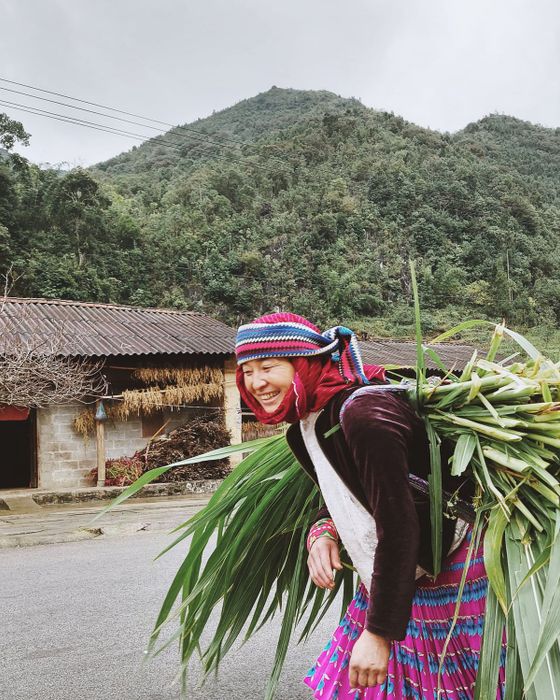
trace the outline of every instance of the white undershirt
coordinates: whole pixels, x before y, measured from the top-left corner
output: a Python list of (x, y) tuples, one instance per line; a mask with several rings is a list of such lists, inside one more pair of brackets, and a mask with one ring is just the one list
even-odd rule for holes
[[(375, 521), (373, 517), (355, 497), (341, 479), (322, 450), (315, 431), (315, 424), (321, 412), (313, 412), (300, 421), (300, 428), (304, 442), (315, 469), (321, 493), (344, 546), (363, 583), (370, 588), (378, 539)], [(452, 546), (450, 552), (457, 548), (465, 535), (468, 524), (458, 519)], [(417, 565), (416, 579), (422, 576), (427, 572)]]

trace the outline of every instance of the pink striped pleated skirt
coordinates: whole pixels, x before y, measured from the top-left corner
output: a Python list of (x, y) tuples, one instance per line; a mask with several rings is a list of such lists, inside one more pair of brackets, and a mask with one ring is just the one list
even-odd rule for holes
[[(368, 592), (364, 585), (360, 585), (341, 622), (304, 681), (314, 692), (313, 697), (322, 700), (461, 700), (472, 700), (479, 660), (488, 582), (484, 568), (482, 546), (473, 556), (470, 563), (456, 623), (453, 629), (442, 666), (438, 691), (438, 680), (440, 660), (455, 612), (459, 586), (464, 569), (470, 538), (470, 532), (461, 546), (444, 561), (441, 572), (435, 580), (425, 577), (419, 578), (404, 641), (392, 642), (387, 679), (383, 685), (364, 689), (350, 688), (348, 671), (353, 646), (364, 628), (368, 603)], [(502, 700), (505, 690), (504, 668), (505, 664), (505, 644), (504, 640), (496, 699)]]

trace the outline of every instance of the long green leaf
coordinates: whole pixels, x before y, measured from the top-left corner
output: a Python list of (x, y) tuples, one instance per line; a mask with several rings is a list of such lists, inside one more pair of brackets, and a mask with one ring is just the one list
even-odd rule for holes
[[(526, 686), (530, 687), (545, 661), (553, 668), (556, 677), (560, 682), (560, 655), (557, 643), (560, 633), (560, 513), (558, 513), (556, 521), (555, 534), (551, 552), (547, 580), (542, 609), (542, 619), (539, 638), (534, 658), (526, 679)], [(551, 658), (547, 661), (547, 654)]]
[(483, 638), (480, 659), (475, 688), (475, 700), (495, 700), (502, 650), (502, 643), (505, 627), (505, 617), (493, 589), (489, 588), (486, 601)]
[(484, 539), (484, 557), (486, 570), (490, 585), (504, 613), (507, 614), (508, 610), (508, 600), (506, 584), (502, 561), (502, 555), (504, 547), (504, 535), (508, 520), (503, 512), (501, 508), (495, 506), (492, 510), (489, 518), (487, 528)]
[(431, 541), (433, 557), (433, 575), (436, 576), (440, 573), (441, 567), (442, 545), (442, 525), (443, 504), (442, 485), (440, 439), (433, 427), (429, 419), (425, 418), (424, 420), (429, 443), (430, 465), (430, 473), (428, 479), (430, 490)]
[(525, 683), (525, 696), (530, 700), (558, 700), (557, 689), (557, 679), (553, 677), (548, 667), (542, 667), (534, 677), (530, 686), (526, 685), (530, 670), (537, 651), (539, 632), (539, 627), (542, 616), (542, 595), (535, 580), (535, 576), (531, 576), (523, 586), (519, 587), (533, 565), (533, 558), (530, 552), (530, 543), (523, 538), (522, 533), (518, 525), (513, 525), (513, 529), (506, 534), (506, 543), (508, 562), (508, 569), (512, 590), (518, 590), (512, 601), (512, 609), (515, 620), (516, 632), (520, 663)]
[(464, 331), (479, 326), (495, 325), (487, 320), (481, 319), (472, 319), (467, 321), (463, 322), (440, 334), (431, 340), (430, 343), (435, 344), (441, 343), (456, 335), (458, 335)]
[(277, 436), (261, 438), (240, 444), (231, 445), (216, 449), (203, 454), (167, 465), (149, 470), (143, 474), (132, 484), (117, 496), (108, 506), (103, 509), (93, 518), (92, 523), (105, 515), (108, 511), (119, 505), (142, 489), (142, 488), (156, 479), (174, 467), (208, 461), (219, 460), (240, 452), (249, 452), (267, 444), (271, 440), (275, 440)]
[[(506, 656), (505, 675), (507, 680), (504, 700), (519, 700), (523, 695), (523, 678), (520, 664), (518, 644), (514, 615), (510, 610), (511, 602), (511, 589), (509, 576), (506, 577), (507, 598), (509, 602), (508, 609), (506, 632), (507, 642)], [(507, 550), (508, 549), (504, 548), (505, 571), (508, 571)]]
[(447, 368), (444, 364), (439, 355), (434, 349), (428, 346), (423, 346), (423, 351), (434, 363), (441, 372), (443, 376), (441, 381), (459, 382), (459, 378), (455, 376), (454, 372), (455, 368), (455, 364), (451, 368)]
[[(492, 322), (482, 319), (473, 319), (459, 324), (439, 335), (435, 338), (431, 340), (431, 343), (440, 343), (471, 328), (479, 326), (492, 326), (497, 327)], [(502, 326), (503, 332), (510, 336), (531, 358), (535, 360), (539, 358), (542, 354), (524, 336), (506, 327)]]
[(466, 470), (470, 463), (476, 447), (476, 436), (472, 433), (468, 432), (460, 435), (455, 446), (452, 461), (451, 476), (459, 476)]

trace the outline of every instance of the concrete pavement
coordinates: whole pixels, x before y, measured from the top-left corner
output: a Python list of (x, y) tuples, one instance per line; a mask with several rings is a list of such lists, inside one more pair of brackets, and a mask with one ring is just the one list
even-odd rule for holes
[(94, 521), (95, 516), (106, 507), (107, 502), (89, 502), (47, 505), (39, 506), (34, 500), (27, 508), (22, 501), (19, 508), (14, 510), (0, 510), (0, 548), (28, 546), (79, 541), (101, 537), (111, 537), (144, 532), (168, 532), (193, 515), (208, 502), (212, 494), (192, 494), (180, 496), (161, 498), (132, 499), (109, 511), (100, 518)]
[[(146, 659), (143, 652), (163, 598), (186, 550), (186, 542), (154, 562), (154, 558), (170, 541), (169, 535), (144, 531), (135, 534), (101, 537), (89, 541), (0, 550), (0, 606), (2, 613), (0, 644), (0, 700), (179, 700), (179, 689), (173, 682), (178, 668), (177, 648), (175, 644), (153, 659)], [(201, 689), (198, 663), (193, 663), (187, 700), (227, 699), (232, 700), (262, 700), (279, 633), (279, 619), (274, 619), (244, 646), (237, 645), (225, 659), (218, 677), (211, 677)], [(326, 617), (310, 641), (302, 646), (291, 645), (276, 700), (311, 700), (311, 693), (302, 683), (302, 679), (329, 637), (339, 618), (340, 608), (339, 604)], [(217, 614), (208, 621), (203, 645), (211, 641), (217, 622)], [(146, 511), (141, 510), (141, 520), (146, 520)]]

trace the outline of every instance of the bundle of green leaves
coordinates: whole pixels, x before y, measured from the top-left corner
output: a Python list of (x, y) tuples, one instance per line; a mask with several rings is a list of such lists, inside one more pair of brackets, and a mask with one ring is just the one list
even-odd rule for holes
[[(508, 649), (506, 661), (507, 698), (553, 699), (560, 666), (557, 625), (560, 620), (560, 469), (558, 455), (560, 444), (560, 404), (557, 400), (560, 383), (560, 366), (545, 360), (520, 338), (533, 357), (526, 362), (502, 363), (473, 357), (459, 378), (436, 386), (420, 385), (412, 399), (421, 402), (420, 411), (424, 418), (431, 446), (430, 493), (432, 504), (434, 567), (438, 571), (441, 553), (441, 470), (449, 467), (440, 463), (439, 443), (444, 438), (454, 441), (455, 448), (450, 467), (452, 474), (458, 475), (468, 470), (477, 485), (475, 539), (483, 536), (485, 563), (490, 583), (483, 646), (478, 678), (479, 691), (476, 697), (483, 697), (483, 689), (496, 687), (503, 630), (507, 627)], [(505, 329), (498, 325), (492, 346), (496, 349)]]
[[(449, 468), (456, 476), (468, 469), (477, 486), (475, 505), (477, 514), (469, 557), (480, 538), (484, 537), (484, 555), (489, 584), (482, 650), (474, 700), (490, 697), (497, 684), (503, 633), (507, 633), (506, 680), (506, 700), (547, 700), (555, 697), (560, 666), (560, 365), (545, 358), (526, 338), (502, 325), (495, 326), (486, 358), (478, 359), (476, 351), (458, 378), (444, 367), (436, 353), (422, 343), (419, 302), (414, 270), (411, 265), (415, 302), (417, 345), (416, 385), (408, 396), (424, 419), (430, 444), (431, 473), (429, 479), (435, 573), (440, 569), (443, 496), (441, 486), (442, 465), (439, 445), (443, 437), (456, 444)], [(505, 333), (517, 344), (527, 361), (515, 361), (517, 356), (495, 361)], [(425, 367), (426, 354), (438, 364), (444, 375), (440, 383), (435, 385), (426, 382)], [(488, 325), (487, 321), (472, 320), (456, 326), (434, 340), (439, 343), (474, 325)]]
[[(424, 419), (430, 444), (431, 475), (429, 479), (435, 573), (440, 569), (443, 501), (441, 470), (449, 468), (456, 475), (468, 470), (476, 485), (476, 519), (468, 557), (472, 556), (482, 537), (489, 582), (486, 621), (475, 698), (494, 697), (489, 689), (496, 688), (504, 629), (507, 633), (506, 700), (551, 700), (560, 674), (560, 364), (546, 360), (528, 340), (501, 325), (495, 326), (489, 351), (483, 359), (475, 353), (459, 377), (443, 366), (435, 352), (422, 344), (419, 307), (416, 301), (418, 336), (417, 382), (409, 388), (409, 397)], [(279, 611), (283, 613), (280, 638), (265, 698), (272, 699), (290, 640), (298, 624), (303, 624), (302, 640), (317, 626), (342, 587), (343, 610), (353, 595), (355, 580), (348, 558), (333, 591), (327, 592), (311, 584), (304, 561), (306, 533), (320, 503), (319, 491), (295, 461), (283, 436), (275, 436), (213, 451), (178, 464), (224, 458), (237, 451), (251, 452), (221, 485), (206, 508), (176, 529), (177, 537), (162, 553), (192, 537), (189, 549), (169, 589), (149, 643), (154, 652), (165, 624), (177, 624), (170, 640), (178, 640), (181, 652), (181, 676), (186, 681), (188, 662), (196, 650), (200, 652), (205, 673), (217, 669), (223, 656), (239, 638), (247, 639)], [(496, 359), (504, 333), (517, 342), (527, 359)], [(176, 464), (148, 471), (115, 501), (120, 502)], [(221, 605), (218, 625), (209, 647), (200, 650), (201, 636), (212, 612)], [(443, 379), (434, 385), (425, 378), (425, 356), (440, 364)], [(442, 464), (439, 444), (443, 438), (456, 444), (450, 465)], [(479, 322), (469, 321), (435, 339), (439, 342)]]
[[(317, 588), (308, 576), (304, 555), (307, 532), (320, 505), (320, 495), (313, 481), (307, 477), (294, 458), (282, 434), (220, 449), (147, 472), (113, 502), (113, 507), (174, 466), (223, 458), (240, 451), (250, 453), (226, 478), (205, 508), (175, 530), (177, 537), (159, 556), (192, 537), (188, 551), (167, 593), (150, 640), (149, 651), (157, 653), (160, 634), (167, 623), (177, 624), (164, 646), (177, 639), (180, 647), (182, 684), (186, 691), (188, 663), (195, 652), (200, 651), (201, 638), (211, 614), (221, 604), (218, 626), (210, 645), (200, 653), (205, 674), (217, 669), (224, 655), (239, 638), (248, 639), (278, 612), (283, 611), (282, 624), (273, 667), (265, 697), (273, 698), (291, 638), (297, 626), (304, 624), (298, 640), (303, 641), (311, 634), (342, 590), (341, 610), (345, 610), (354, 594), (355, 585), (353, 568), (343, 551), (344, 570), (337, 575), (335, 588), (331, 591)], [(209, 555), (203, 565), (204, 553)]]

